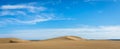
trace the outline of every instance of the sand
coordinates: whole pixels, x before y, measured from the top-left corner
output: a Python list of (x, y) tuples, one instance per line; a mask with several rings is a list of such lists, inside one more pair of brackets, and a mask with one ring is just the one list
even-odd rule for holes
[(16, 38), (0, 38), (0, 43), (10, 43), (10, 40), (20, 40)]
[(68, 35), (67, 37), (63, 37), (51, 39), (42, 41), (34, 41), (26, 42), (12, 43), (0, 43), (0, 49), (120, 49), (120, 41), (116, 41), (106, 40), (82, 40), (82, 38), (72, 37), (74, 36), (69, 36), (69, 37), (68, 39)]

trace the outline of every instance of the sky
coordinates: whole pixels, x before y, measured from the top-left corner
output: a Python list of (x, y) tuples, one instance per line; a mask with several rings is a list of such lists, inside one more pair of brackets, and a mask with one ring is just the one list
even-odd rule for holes
[(78, 36), (87, 39), (120, 39), (120, 18), (120, 0), (16, 0), (0, 0), (0, 38), (13, 38), (30, 39), (38, 39), (36, 40), (40, 39), (40, 40), (53, 38), (63, 36)]

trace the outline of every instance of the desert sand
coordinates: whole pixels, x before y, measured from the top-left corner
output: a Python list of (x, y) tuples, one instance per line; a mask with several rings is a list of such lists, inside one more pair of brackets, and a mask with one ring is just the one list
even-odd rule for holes
[(45, 40), (40, 41), (42, 40), (34, 41), (23, 40), (14, 38), (1, 38), (0, 41), (0, 49), (120, 49), (120, 41), (106, 40), (88, 40), (74, 36), (63, 36), (65, 37), (61, 37)]

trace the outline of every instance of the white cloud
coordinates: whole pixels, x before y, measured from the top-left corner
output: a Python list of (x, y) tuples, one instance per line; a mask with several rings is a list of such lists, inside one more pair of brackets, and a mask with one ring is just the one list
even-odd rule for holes
[[(49, 15), (49, 17), (47, 16), (39, 14), (38, 12), (42, 13), (42, 11), (46, 11), (46, 7), (43, 7), (43, 6), (35, 6), (35, 5), (31, 5), (31, 4), (29, 5), (29, 4), (4, 5), (0, 7), (0, 8), (2, 11), (0, 11), (0, 15), (2, 20), (1, 21), (8, 23), (8, 22), (10, 23), (10, 22), (12, 23), (13, 21), (14, 23), (23, 23), (23, 24), (36, 24), (37, 22), (44, 22), (44, 21), (48, 21), (51, 20), (53, 17), (49, 13), (43, 13)], [(3, 16), (7, 18), (2, 18)], [(10, 18), (8, 16), (13, 16)], [(27, 20), (22, 20), (22, 18)], [(32, 13), (30, 14), (30, 13)], [(6, 21), (6, 20), (8, 20)], [(39, 15), (38, 14), (39, 14)], [(43, 18), (42, 17), (43, 17)]]
[[(2, 12), (7, 11), (13, 12), (14, 11), (19, 11), (30, 12), (34, 12), (32, 13), (37, 12), (45, 11), (47, 8), (42, 6), (37, 6), (33, 4), (33, 5), (29, 3), (27, 4), (22, 4), (10, 5), (2, 5), (0, 8), (1, 10), (2, 8)], [(26, 10), (28, 11), (25, 11)], [(14, 14), (15, 14), (15, 13), (14, 12)], [(7, 14), (6, 13), (6, 15), (7, 15)]]
[[(52, 38), (60, 36), (64, 36), (68, 35), (72, 36), (70, 35), (77, 36), (89, 39), (120, 39), (120, 26), (95, 26), (97, 27), (93, 26), (94, 27), (88, 26), (90, 27), (83, 27), (85, 26), (78, 28), (57, 28), (51, 29), (53, 28), (47, 29), (28, 29), (24, 30), (26, 29), (22, 30), (15, 30), (11, 31), (10, 36), (12, 35), (12, 37), (20, 38), (27, 39), (45, 39)], [(7, 35), (9, 35), (8, 33)]]
[(39, 15), (38, 15), (33, 18), (35, 19), (29, 20), (23, 20), (25, 21), (16, 19), (10, 19), (12, 20), (19, 23), (26, 24), (35, 24), (39, 22), (43, 22), (52, 20), (53, 18), (50, 14), (49, 17), (43, 17)]
[(16, 14), (9, 11), (2, 11), (1, 13), (0, 11), (0, 16), (10, 15), (14, 15)]
[(28, 5), (24, 4), (19, 4), (17, 5), (5, 5), (1, 6), (1, 9), (5, 10), (18, 9), (26, 9), (32, 11), (36, 10), (43, 11), (47, 8), (40, 6), (29, 5), (28, 3)]
[(14, 38), (13, 35), (14, 34), (0, 34), (0, 38)]
[(1, 9), (20, 9), (27, 8), (31, 8), (29, 6), (23, 5), (5, 5), (1, 6)]
[[(28, 4), (24, 3), (26, 4), (22, 4), (10, 5), (2, 5), (0, 8), (1, 9), (0, 14), (0, 21), (4, 22), (6, 24), (10, 23), (8, 24), (15, 24), (13, 23), (17, 24), (15, 23), (24, 24), (36, 24), (36, 23), (48, 21), (53, 20), (64, 20), (62, 19), (66, 20), (65, 19), (67, 20), (71, 18), (56, 18), (55, 13), (50, 13), (52, 12), (48, 10), (51, 10), (46, 7), (37, 5), (39, 3), (26, 3)], [(2, 18), (5, 17), (7, 18)]]

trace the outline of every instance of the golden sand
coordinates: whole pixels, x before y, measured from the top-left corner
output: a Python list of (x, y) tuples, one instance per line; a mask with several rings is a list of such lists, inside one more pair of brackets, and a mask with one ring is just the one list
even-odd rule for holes
[(68, 37), (63, 37), (51, 39), (42, 41), (31, 41), (21, 40), (12, 39), (13, 40), (14, 40), (15, 43), (8, 43), (8, 42), (10, 39), (8, 39), (9, 38), (2, 40), (4, 39), (1, 40), (0, 38), (0, 41), (5, 41), (7, 40), (7, 43), (4, 42), (4, 43), (1, 42), (0, 45), (0, 49), (120, 49), (120, 41), (116, 41), (104, 40), (84, 40), (81, 38), (79, 38), (71, 36), (66, 36)]

